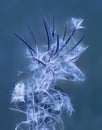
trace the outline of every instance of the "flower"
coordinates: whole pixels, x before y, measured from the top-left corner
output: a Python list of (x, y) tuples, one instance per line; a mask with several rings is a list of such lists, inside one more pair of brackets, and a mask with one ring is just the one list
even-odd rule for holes
[(80, 18), (74, 18), (72, 17), (71, 21), (73, 25), (76, 30), (84, 28), (82, 25), (81, 25), (84, 20)]

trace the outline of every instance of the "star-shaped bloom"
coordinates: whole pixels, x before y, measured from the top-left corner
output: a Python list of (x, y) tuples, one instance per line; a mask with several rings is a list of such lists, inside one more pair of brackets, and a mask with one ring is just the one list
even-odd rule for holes
[(77, 18), (73, 18), (73, 16), (71, 20), (73, 25), (76, 30), (84, 28), (82, 25), (81, 25), (84, 20), (85, 19)]

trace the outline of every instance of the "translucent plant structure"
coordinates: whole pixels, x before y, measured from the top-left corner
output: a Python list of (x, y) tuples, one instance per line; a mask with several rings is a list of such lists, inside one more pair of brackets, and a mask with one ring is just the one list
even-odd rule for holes
[(22, 80), (17, 82), (15, 86), (14, 90), (12, 94), (11, 102), (15, 104), (15, 108), (12, 108), (12, 110), (18, 111), (26, 115), (26, 120), (21, 122), (16, 126), (15, 130), (56, 130), (56, 124), (60, 124), (60, 129), (63, 130), (63, 122), (61, 118), (62, 114), (66, 111), (69, 115), (70, 116), (74, 110), (69, 97), (67, 94), (55, 88), (55, 85), (56, 81), (62, 80), (79, 81), (84, 81), (85, 79), (84, 75), (81, 71), (77, 66), (76, 64), (80, 54), (86, 50), (87, 46), (82, 45), (81, 43), (84, 38), (84, 36), (77, 41), (76, 41), (74, 36), (77, 31), (78, 30), (84, 28), (82, 25), (83, 19), (72, 18), (71, 21), (72, 29), (70, 33), (71, 34), (67, 34), (67, 28), (68, 25), (66, 24), (63, 35), (60, 37), (56, 32), (55, 24), (55, 20), (53, 16), (53, 20), (52, 27), (50, 27), (44, 14), (42, 14), (43, 18), (43, 22), (47, 38), (47, 42), (46, 49), (44, 44), (44, 49), (38, 47), (39, 45), (36, 40), (32, 30), (30, 26), (28, 24), (28, 28), (34, 42), (34, 48), (32, 48), (28, 41), (23, 38), (17, 34), (15, 34), (25, 46), (27, 49), (27, 56), (30, 60), (30, 65), (28, 66), (30, 75), (28, 76), (27, 77), (26, 82)]

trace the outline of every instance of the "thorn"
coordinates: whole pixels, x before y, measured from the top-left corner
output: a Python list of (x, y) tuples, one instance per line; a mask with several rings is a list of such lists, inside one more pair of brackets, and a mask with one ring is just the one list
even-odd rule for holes
[(54, 55), (58, 52), (59, 46), (59, 35), (57, 35), (57, 45), (56, 50), (54, 54)]
[(52, 35), (54, 38), (55, 34), (55, 18), (53, 14), (53, 18), (52, 31)]
[(21, 37), (15, 33), (14, 35), (22, 41), (32, 52), (36, 53), (34, 49)]
[(85, 37), (85, 35), (72, 47), (68, 52), (69, 53), (70, 52), (77, 47), (80, 43)]
[(41, 12), (43, 18), (43, 22), (45, 29), (47, 37), (48, 43), (48, 52), (50, 50), (51, 44), (51, 39), (52, 41), (50, 28), (49, 26), (46, 18), (43, 12)]
[(65, 40), (67, 28), (67, 25), (65, 25), (64, 34), (62, 40), (63, 38), (63, 42)]
[(36, 51), (38, 52), (38, 44), (36, 40), (33, 32), (30, 26), (30, 25), (27, 24), (27, 26), (30, 32), (34, 42), (36, 47)]
[(65, 44), (66, 45), (70, 40), (74, 34), (76, 30), (74, 29), (66, 41)]

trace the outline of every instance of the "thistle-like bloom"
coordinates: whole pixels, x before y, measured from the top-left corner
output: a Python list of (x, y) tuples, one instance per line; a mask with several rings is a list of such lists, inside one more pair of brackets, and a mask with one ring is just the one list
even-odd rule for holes
[(15, 103), (16, 104), (16, 108), (12, 110), (15, 110), (24, 113), (26, 116), (26, 120), (21, 122), (16, 126), (15, 130), (17, 130), (21, 128), (25, 129), (25, 127), (30, 130), (55, 130), (55, 125), (57, 124), (61, 124), (60, 129), (62, 130), (63, 128), (63, 124), (61, 118), (62, 113), (65, 111), (71, 115), (74, 110), (72, 105), (71, 104), (70, 99), (68, 95), (55, 88), (55, 85), (56, 81), (63, 79), (73, 81), (84, 81), (85, 79), (84, 75), (81, 71), (77, 66), (76, 63), (81, 53), (85, 51), (87, 47), (85, 47), (79, 43), (84, 39), (84, 35), (79, 41), (72, 40), (74, 39), (74, 34), (77, 30), (78, 29), (83, 28), (81, 24), (83, 21), (82, 19), (78, 19), (72, 18), (72, 24), (74, 27), (71, 33), (67, 36), (67, 25), (65, 28), (64, 33), (62, 37), (55, 33), (55, 27), (54, 16), (53, 19), (53, 25), (52, 30), (50, 27), (44, 15), (43, 14), (43, 19), (44, 27), (46, 32), (47, 40), (47, 49), (39, 49), (38, 44), (31, 29), (29, 25), (28, 24), (28, 28), (31, 34), (34, 41), (35, 47), (35, 49), (32, 48), (25, 39), (16, 34), (15, 35), (26, 45), (27, 49), (27, 57), (30, 58), (29, 72), (29, 76), (27, 76), (26, 82), (22, 80), (18, 82), (15, 86), (14, 93), (13, 91), (11, 102)]

